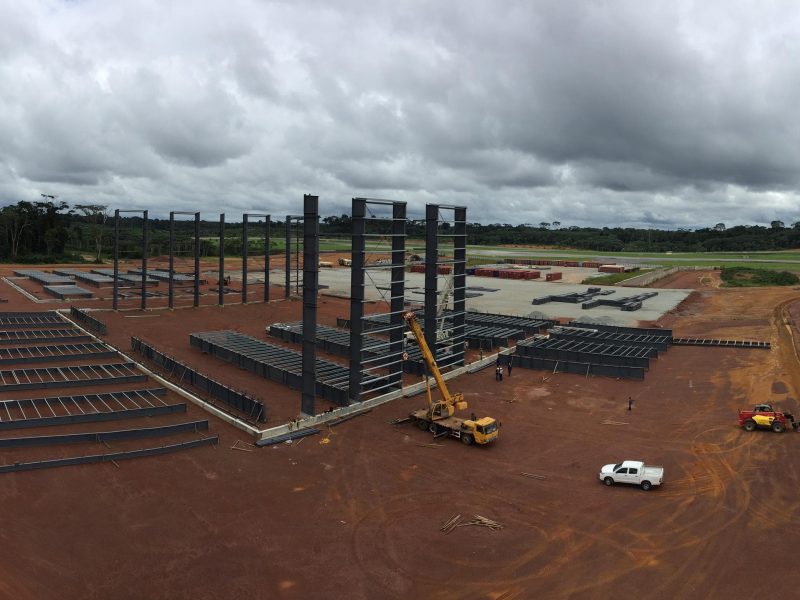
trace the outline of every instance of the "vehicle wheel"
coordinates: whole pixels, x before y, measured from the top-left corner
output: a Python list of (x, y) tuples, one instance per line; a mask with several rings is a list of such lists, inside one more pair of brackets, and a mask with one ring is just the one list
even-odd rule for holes
[(438, 427), (435, 423), (431, 422), (429, 425), (428, 429), (431, 433), (436, 434), (438, 433)]
[(424, 431), (428, 429), (428, 423), (422, 419), (418, 419), (416, 423), (419, 429)]
[(745, 431), (751, 432), (755, 430), (756, 428), (756, 423), (751, 419), (747, 419), (749, 420), (746, 420), (743, 427), (744, 427)]
[(784, 427), (782, 423), (775, 419), (772, 423), (771, 427), (772, 431), (776, 433), (780, 433), (784, 431)]
[(462, 434), (461, 436), (461, 440), (463, 444), (467, 445), (471, 445), (473, 443), (474, 439), (472, 435), (470, 434)]
[(643, 481), (641, 484), (641, 489), (645, 491), (647, 491), (651, 489), (651, 483), (648, 481)]
[(614, 482), (613, 478), (609, 477), (606, 477), (603, 481), (603, 483), (607, 486), (612, 486)]

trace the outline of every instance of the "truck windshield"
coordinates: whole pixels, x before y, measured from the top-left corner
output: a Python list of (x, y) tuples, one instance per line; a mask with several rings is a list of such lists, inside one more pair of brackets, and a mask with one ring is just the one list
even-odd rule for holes
[(614, 465), (613, 471), (615, 472), (619, 470), (622, 465), (622, 463), (617, 463), (619, 464)]
[(488, 425), (483, 426), (479, 426), (478, 428), (480, 431), (481, 429), (484, 434), (488, 434), (492, 433), (497, 430), (497, 425), (496, 421)]

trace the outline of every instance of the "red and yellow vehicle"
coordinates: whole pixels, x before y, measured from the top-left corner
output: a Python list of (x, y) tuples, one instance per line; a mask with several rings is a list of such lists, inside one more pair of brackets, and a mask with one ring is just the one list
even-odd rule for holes
[(800, 422), (794, 420), (794, 416), (789, 413), (774, 410), (770, 404), (758, 404), (751, 410), (739, 410), (738, 415), (739, 421), (739, 425), (747, 431), (753, 431), (758, 428), (769, 429), (777, 433), (783, 432), (791, 426), (796, 431), (800, 426)]

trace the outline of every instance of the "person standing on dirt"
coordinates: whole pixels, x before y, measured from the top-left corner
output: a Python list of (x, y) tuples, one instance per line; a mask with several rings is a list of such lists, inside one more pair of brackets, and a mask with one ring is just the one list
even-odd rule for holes
[(498, 366), (496, 366), (495, 377), (496, 375), (496, 381), (500, 381), (501, 368), (498, 364)]
[(503, 379), (503, 367), (501, 366), (499, 367), (498, 368), (498, 377), (499, 381), (502, 381)]
[(507, 368), (508, 366), (508, 376), (511, 377), (513, 365), (513, 357), (511, 356), (509, 356), (508, 361)]
[(628, 402), (628, 411), (631, 411), (634, 400), (629, 395)]

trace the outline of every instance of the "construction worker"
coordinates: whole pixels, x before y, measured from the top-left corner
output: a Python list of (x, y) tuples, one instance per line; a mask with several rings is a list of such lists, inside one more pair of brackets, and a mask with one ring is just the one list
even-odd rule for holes
[(634, 401), (632, 398), (632, 397), (629, 396), (628, 403), (628, 411), (631, 411), (632, 409), (632, 405)]

